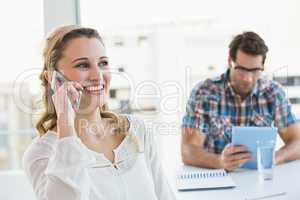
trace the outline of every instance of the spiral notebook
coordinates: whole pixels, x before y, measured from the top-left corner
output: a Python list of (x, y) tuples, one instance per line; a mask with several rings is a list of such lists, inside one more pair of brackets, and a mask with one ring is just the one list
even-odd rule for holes
[(229, 174), (223, 169), (205, 169), (188, 166), (183, 166), (179, 171), (177, 175), (176, 182), (177, 180), (177, 189), (180, 191), (196, 190), (213, 189), (232, 188), (236, 186), (233, 180)]

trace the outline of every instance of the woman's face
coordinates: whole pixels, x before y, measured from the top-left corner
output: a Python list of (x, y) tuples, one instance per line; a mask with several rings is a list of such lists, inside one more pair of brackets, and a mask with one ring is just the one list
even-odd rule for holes
[(110, 75), (108, 71), (109, 67), (108, 59), (106, 55), (104, 46), (99, 39), (95, 38), (91, 38), (81, 37), (82, 38), (71, 39), (66, 45), (65, 49), (64, 49), (62, 58), (59, 61), (57, 66), (59, 71), (64, 74), (67, 79), (81, 83), (84, 89), (82, 94), (80, 108), (83, 109), (87, 109), (91, 111), (95, 110), (96, 107), (103, 106), (106, 102), (106, 98), (108, 94), (111, 79)]

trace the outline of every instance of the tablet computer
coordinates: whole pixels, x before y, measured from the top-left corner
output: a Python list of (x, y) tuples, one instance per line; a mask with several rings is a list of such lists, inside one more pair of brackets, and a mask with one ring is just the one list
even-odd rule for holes
[(246, 168), (253, 169), (257, 169), (257, 141), (261, 142), (273, 140), (276, 146), (277, 131), (277, 127), (248, 127), (250, 126), (243, 127), (233, 126), (232, 129), (232, 144), (235, 145), (245, 145), (251, 153), (252, 156), (250, 161), (247, 162), (241, 167)]

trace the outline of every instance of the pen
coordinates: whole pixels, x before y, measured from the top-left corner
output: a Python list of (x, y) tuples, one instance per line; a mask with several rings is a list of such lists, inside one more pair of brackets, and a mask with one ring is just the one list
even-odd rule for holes
[(257, 200), (270, 198), (278, 196), (281, 196), (286, 194), (286, 192), (279, 192), (281, 193), (276, 193), (263, 196), (259, 197), (251, 198), (247, 198), (244, 200)]

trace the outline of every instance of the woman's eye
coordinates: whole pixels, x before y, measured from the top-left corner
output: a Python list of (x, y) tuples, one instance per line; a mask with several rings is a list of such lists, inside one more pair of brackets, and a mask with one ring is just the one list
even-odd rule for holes
[(101, 61), (103, 62), (99, 62), (98, 65), (100, 67), (104, 68), (108, 66), (108, 61)]
[(84, 69), (88, 68), (88, 64), (86, 63), (80, 63), (75, 66), (77, 68)]

